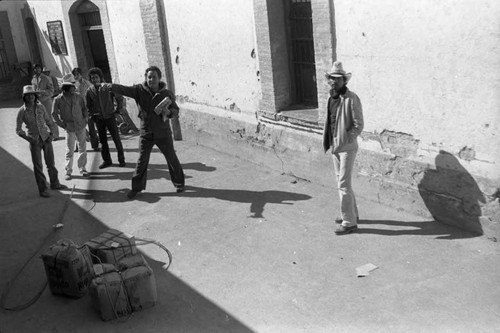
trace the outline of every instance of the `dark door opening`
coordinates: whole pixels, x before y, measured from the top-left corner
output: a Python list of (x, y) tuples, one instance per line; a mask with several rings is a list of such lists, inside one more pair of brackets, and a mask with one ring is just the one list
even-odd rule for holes
[(111, 77), (109, 64), (107, 55), (105, 42), (103, 33), (102, 29), (98, 29), (94, 30), (88, 30), (88, 37), (92, 58), (95, 67), (99, 68), (103, 71), (104, 77), (107, 82), (111, 82)]
[(39, 44), (34, 22), (32, 18), (26, 18), (25, 23), (26, 30), (26, 34), (32, 62), (35, 64), (35, 63), (42, 64), (42, 60), (39, 48), (38, 47)]
[(86, 58), (89, 67), (98, 67), (103, 71), (104, 78), (107, 82), (111, 82), (111, 73), (106, 48), (106, 44), (103, 32), (101, 18), (99, 8), (89, 1), (85, 2), (83, 1), (78, 10), (79, 21), (82, 29), (83, 35), (82, 35)]

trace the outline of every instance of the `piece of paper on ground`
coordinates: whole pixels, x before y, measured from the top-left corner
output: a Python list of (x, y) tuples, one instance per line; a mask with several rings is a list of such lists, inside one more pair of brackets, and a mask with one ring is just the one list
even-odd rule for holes
[(357, 276), (357, 277), (361, 277), (368, 276), (370, 272), (378, 268), (378, 267), (373, 264), (369, 263), (364, 265), (363, 265), (356, 268)]

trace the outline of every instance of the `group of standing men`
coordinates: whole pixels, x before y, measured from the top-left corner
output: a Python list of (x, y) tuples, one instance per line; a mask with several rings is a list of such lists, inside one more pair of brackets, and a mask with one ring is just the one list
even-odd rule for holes
[[(77, 69), (63, 78), (62, 93), (55, 97), (53, 107), (49, 108), (54, 91), (49, 88), (51, 84), (49, 79), (40, 75), (41, 67), (35, 67), (35, 75), (32, 86), (25, 86), (23, 92), (24, 104), (19, 111), (16, 132), (30, 142), (35, 174), (41, 196), (47, 196), (45, 179), (42, 171), (40, 151), (43, 149), (48, 168), (52, 188), (58, 189), (62, 188), (57, 179), (57, 171), (53, 165), (52, 138), (58, 138), (57, 127), (53, 123), (47, 110), (51, 110), (56, 123), (67, 132), (66, 169), (66, 179), (71, 179), (73, 150), (76, 140), (78, 144), (78, 166), (83, 176), (89, 176), (86, 170), (85, 127), (90, 118), (96, 122), (102, 149), (103, 162), (98, 168), (104, 168), (112, 165), (107, 142), (106, 131), (110, 132), (118, 152), (119, 166), (125, 166), (123, 148), (119, 137), (115, 119), (114, 98), (120, 110), (121, 95), (133, 98), (139, 106), (139, 116), (141, 123), (139, 146), (140, 153), (132, 180), (132, 187), (127, 196), (133, 198), (146, 187), (147, 169), (152, 149), (155, 144), (166, 158), (171, 179), (178, 192), (184, 191), (184, 173), (175, 153), (169, 119), (178, 115), (179, 110), (173, 94), (161, 80), (161, 70), (154, 65), (146, 69), (144, 82), (133, 86), (105, 83), (100, 69), (94, 68), (89, 70), (90, 85), (86, 83)], [(358, 149), (357, 137), (362, 133), (364, 123), (361, 102), (358, 96), (346, 87), (352, 75), (344, 70), (341, 62), (335, 62), (331, 70), (324, 74), (331, 89), (327, 105), (327, 113), (323, 135), (323, 146), (325, 153), (331, 149), (335, 173), (339, 192), (341, 216), (335, 220), (340, 225), (334, 232), (339, 235), (353, 233), (358, 227), (359, 215), (351, 181), (354, 162)], [(75, 75), (80, 81), (79, 92), (75, 94)], [(28, 137), (21, 128), (23, 121), (28, 128)]]
[[(78, 153), (77, 164), (80, 174), (84, 177), (90, 177), (87, 170), (86, 129), (88, 124), (91, 144), (94, 150), (99, 151), (94, 122), (97, 129), (103, 162), (99, 166), (99, 170), (113, 165), (106, 135), (109, 131), (116, 148), (120, 167), (126, 166), (123, 146), (120, 137), (115, 115), (123, 111), (124, 95), (135, 99), (139, 107), (139, 117), (141, 121), (140, 139), (139, 144), (140, 154), (132, 180), (132, 188), (128, 194), (130, 199), (146, 188), (147, 170), (153, 145), (157, 145), (166, 158), (172, 181), (178, 192), (184, 191), (184, 174), (174, 149), (171, 129), (168, 119), (178, 115), (179, 110), (172, 92), (166, 89), (166, 84), (160, 81), (162, 72), (154, 65), (146, 70), (144, 83), (129, 87), (106, 83), (102, 71), (95, 67), (87, 71), (90, 82), (83, 77), (81, 69), (77, 68), (62, 78), (61, 93), (54, 94), (54, 84), (49, 76), (43, 74), (41, 65), (35, 65), (32, 85), (23, 87), (23, 98), (24, 104), (19, 110), (17, 118), (16, 133), (29, 142), (36, 180), (41, 197), (49, 197), (46, 179), (43, 173), (42, 150), (48, 171), (51, 189), (63, 189), (67, 187), (59, 183), (57, 170), (54, 161), (52, 141), (63, 139), (59, 134), (58, 126), (67, 131), (66, 148), (65, 180), (71, 180), (73, 169), (73, 157), (76, 150)], [(25, 124), (28, 134), (21, 128)], [(123, 119), (129, 119), (128, 115), (124, 115)]]

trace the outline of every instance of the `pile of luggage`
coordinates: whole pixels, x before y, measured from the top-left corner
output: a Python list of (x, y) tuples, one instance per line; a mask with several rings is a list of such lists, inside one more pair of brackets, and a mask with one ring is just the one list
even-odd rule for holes
[(156, 281), (152, 270), (144, 258), (137, 250), (135, 237), (121, 232), (117, 230), (111, 229), (79, 246), (69, 240), (61, 240), (49, 248), (42, 256), (43, 261), (50, 289), (53, 294), (63, 295), (75, 298), (79, 298), (89, 293), (95, 308), (103, 320), (110, 320), (130, 315), (134, 311), (138, 311), (155, 306), (157, 299)]

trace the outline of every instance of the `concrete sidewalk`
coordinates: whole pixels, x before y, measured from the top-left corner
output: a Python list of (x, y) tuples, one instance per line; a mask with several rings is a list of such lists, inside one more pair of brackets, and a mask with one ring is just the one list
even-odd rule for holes
[[(39, 255), (59, 239), (67, 237), (80, 244), (111, 227), (144, 238), (155, 238), (171, 250), (174, 260), (168, 272), (161, 268), (167, 260), (164, 252), (152, 245), (141, 247), (155, 273), (158, 289), (158, 304), (154, 307), (134, 314), (129, 318), (103, 323), (91, 307), (89, 295), (77, 300), (53, 296), (47, 288), (35, 305), (18, 312), (1, 310), (0, 332), (299, 332), (494, 332), (500, 327), (499, 246), (494, 240), (390, 209), (363, 197), (363, 189), (355, 186), (361, 218), (359, 232), (343, 236), (335, 236), (333, 219), (339, 207), (332, 174), (328, 184), (317, 184), (278, 173), (187, 141), (174, 142), (186, 175), (186, 193), (177, 194), (171, 183), (163, 156), (155, 149), (150, 162), (147, 190), (131, 201), (125, 197), (138, 153), (136, 136), (123, 136), (127, 167), (99, 170), (100, 153), (88, 152), (91, 180), (78, 177), (65, 183), (63, 179), (65, 141), (55, 142), (56, 162), (62, 180), (71, 190), (55, 192), (49, 200), (38, 196), (27, 143), (14, 134), (15, 118), (20, 101), (5, 102), (0, 110), (0, 158), (2, 190), (0, 194), (0, 265), (1, 293), (5, 294), (8, 281), (12, 282), (5, 306), (23, 304), (35, 294), (47, 279)], [(364, 278), (357, 277), (356, 268), (369, 262), (379, 267)], [(51, 226), (62, 222), (65, 227), (56, 230)], [(113, 148), (112, 159), (118, 162)]]

